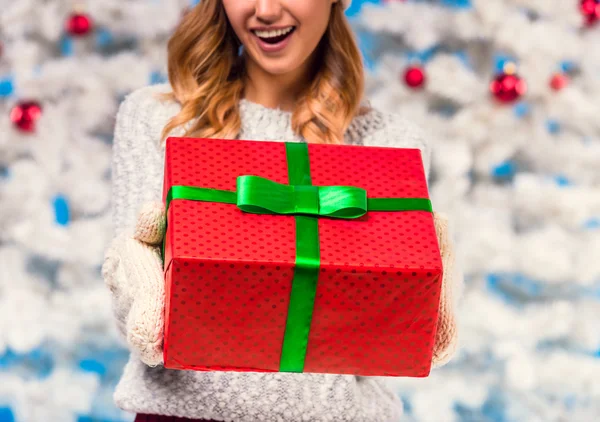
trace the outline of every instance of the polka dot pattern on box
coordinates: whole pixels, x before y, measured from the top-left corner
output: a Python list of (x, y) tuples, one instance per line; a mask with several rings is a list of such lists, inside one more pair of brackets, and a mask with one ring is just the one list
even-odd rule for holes
[[(321, 262), (306, 360), (305, 371), (370, 375), (427, 375), (435, 329), (441, 274), (441, 261), (431, 213), (420, 211), (412, 212), (374, 212), (355, 220), (319, 218), (319, 241)], [(230, 368), (240, 370), (278, 370), (296, 256), (296, 226), (294, 217), (242, 213), (235, 205), (194, 201), (173, 201), (169, 213), (169, 248), (174, 258), (170, 274), (167, 340), (169, 354), (174, 362), (185, 362), (188, 368)], [(282, 183), (288, 183), (285, 145), (268, 142), (182, 139), (167, 146), (167, 154), (177, 158), (166, 162), (166, 187), (175, 184), (234, 190), (236, 177), (252, 173)], [(316, 185), (362, 186), (372, 197), (428, 197), (419, 149), (405, 150), (309, 145), (312, 182)]]
[(333, 372), (369, 375), (397, 375), (411, 373), (415, 376), (426, 376), (429, 372), (429, 367), (422, 356), (432, 352), (439, 299), (439, 277), (433, 272), (420, 270), (416, 271), (356, 270), (348, 268), (321, 268), (309, 341), (310, 345), (306, 360), (306, 370), (310, 372)]
[(205, 263), (187, 259), (174, 262), (172, 268), (173, 279), (170, 286), (171, 305), (169, 311), (168, 349), (173, 350), (173, 360), (185, 362), (190, 366), (248, 368), (278, 371), (280, 351), (284, 335), (293, 270), (292, 265), (278, 265), (271, 268), (257, 263)]
[(357, 146), (344, 146), (343, 158), (339, 155), (340, 148), (329, 145), (320, 145), (310, 144), (309, 150), (312, 184), (325, 186), (330, 185), (357, 186), (367, 190), (368, 196), (373, 198), (386, 197), (404, 197), (415, 198), (428, 197), (428, 192), (421, 157), (420, 149), (402, 149), (378, 147), (370, 147), (367, 154), (366, 148)]

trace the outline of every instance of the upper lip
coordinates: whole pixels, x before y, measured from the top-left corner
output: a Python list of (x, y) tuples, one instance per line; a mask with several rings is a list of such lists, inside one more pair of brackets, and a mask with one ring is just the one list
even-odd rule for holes
[(285, 25), (283, 26), (261, 27), (253, 27), (249, 29), (252, 31), (272, 31), (276, 30), (285, 29), (292, 27), (294, 27), (294, 25)]

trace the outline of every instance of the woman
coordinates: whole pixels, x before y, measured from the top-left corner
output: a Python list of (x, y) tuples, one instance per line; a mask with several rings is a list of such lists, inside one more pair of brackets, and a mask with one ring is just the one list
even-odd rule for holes
[[(112, 293), (117, 323), (132, 352), (115, 393), (118, 407), (138, 414), (136, 421), (165, 421), (185, 419), (250, 422), (261, 421), (344, 421), (385, 422), (398, 420), (402, 413), (401, 401), (381, 379), (347, 375), (317, 374), (207, 372), (167, 370), (162, 365), (164, 290), (159, 246), (164, 232), (165, 220), (161, 199), (164, 141), (168, 134), (202, 137), (272, 140), (417, 148), (421, 150), (426, 173), (429, 169), (430, 151), (419, 130), (401, 118), (362, 106), (363, 70), (360, 55), (344, 14), (350, 0), (204, 0), (186, 15), (169, 42), (169, 84), (140, 89), (127, 97), (118, 112), (114, 144), (113, 178), (115, 238), (106, 253), (103, 275)], [(434, 354), (434, 367), (445, 363), (455, 350), (456, 334), (452, 304), (452, 290), (461, 278), (451, 279), (452, 250), (448, 240), (445, 220), (436, 214), (435, 219), (445, 270), (439, 327)]]

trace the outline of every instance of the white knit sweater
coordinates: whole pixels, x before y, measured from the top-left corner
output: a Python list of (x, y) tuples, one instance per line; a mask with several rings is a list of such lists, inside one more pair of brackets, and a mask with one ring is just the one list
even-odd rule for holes
[[(238, 422), (277, 421), (387, 422), (398, 421), (402, 413), (402, 403), (383, 378), (344, 375), (318, 374), (207, 372), (169, 370), (162, 366), (150, 367), (141, 362), (136, 353), (132, 353), (114, 395), (115, 402), (120, 408), (133, 412)], [(160, 146), (160, 134), (168, 119), (178, 113), (179, 105), (173, 102), (162, 102), (155, 98), (156, 93), (170, 91), (169, 85), (157, 85), (137, 90), (128, 96), (121, 105), (117, 116), (113, 152), (113, 214), (115, 235), (133, 230), (141, 204), (151, 201), (160, 201), (162, 197), (164, 148)], [(430, 150), (418, 127), (398, 116), (373, 110), (366, 115), (355, 118), (345, 135), (348, 144), (421, 148), (426, 174), (430, 165)], [(242, 99), (240, 106), (242, 125), (240, 139), (303, 141), (291, 131), (290, 113), (265, 107)], [(117, 324), (123, 328), (132, 301), (113, 296)]]

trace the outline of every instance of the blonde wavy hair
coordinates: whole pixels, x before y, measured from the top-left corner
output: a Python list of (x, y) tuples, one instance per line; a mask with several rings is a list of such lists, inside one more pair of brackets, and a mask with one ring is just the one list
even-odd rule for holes
[[(229, 22), (221, 0), (204, 0), (186, 14), (168, 42), (168, 74), (172, 91), (162, 97), (182, 104), (181, 111), (169, 121), (162, 131), (162, 143), (173, 129), (188, 126), (183, 136), (209, 138), (235, 139), (240, 134), (241, 124), (239, 101), (243, 95), (245, 71), (243, 55), (239, 55), (240, 43)], [(364, 72), (361, 55), (345, 14), (340, 0), (332, 5), (332, 11), (327, 30), (317, 48), (318, 57), (312, 82), (301, 95), (293, 112), (291, 122), (293, 131), (310, 143), (342, 144), (344, 139), (344, 133), (355, 116), (367, 112), (368, 108), (361, 106), (364, 87)]]

